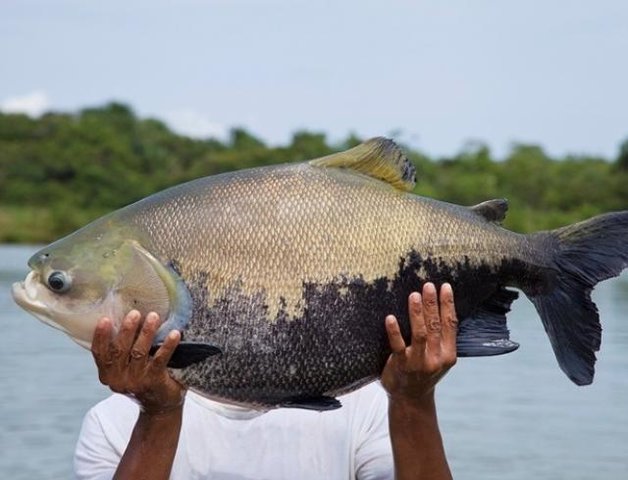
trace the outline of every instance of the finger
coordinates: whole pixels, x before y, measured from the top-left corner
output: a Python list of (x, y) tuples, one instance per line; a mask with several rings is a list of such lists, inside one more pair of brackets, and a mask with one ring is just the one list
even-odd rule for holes
[(173, 354), (179, 344), (181, 337), (180, 331), (173, 330), (168, 333), (162, 345), (155, 354), (152, 361), (152, 368), (157, 371), (160, 370), (165, 369)]
[(424, 353), (427, 336), (427, 330), (425, 321), (421, 295), (417, 292), (412, 292), (408, 299), (408, 303), (409, 317), (412, 335), (412, 344), (413, 350), (421, 354)]
[(157, 331), (160, 325), (160, 320), (158, 315), (154, 312), (150, 312), (147, 316), (137, 337), (130, 352), (129, 363), (130, 372), (134, 376), (141, 374), (148, 363), (149, 352), (154, 340)]
[(446, 283), (441, 286), (440, 297), (440, 307), (442, 346), (443, 360), (449, 365), (453, 365), (456, 360), (456, 344), (458, 323), (455, 308), (453, 290), (450, 284)]
[(119, 331), (110, 346), (110, 353), (113, 363), (120, 369), (124, 368), (128, 363), (130, 351), (136, 336), (140, 318), (141, 316), (140, 312), (136, 310), (132, 310), (124, 317)]
[(441, 324), (439, 314), (439, 309), (436, 289), (433, 283), (427, 282), (423, 288), (423, 312), (427, 333), (427, 350), (430, 355), (440, 355), (441, 347)]
[(397, 319), (392, 315), (388, 315), (385, 320), (385, 324), (389, 342), (390, 348), (393, 353), (404, 353), (406, 348), (405, 342), (401, 333)]
[(113, 328), (113, 324), (110, 318), (102, 317), (96, 324), (96, 330), (94, 330), (94, 336), (92, 339), (92, 343), (91, 350), (98, 369), (105, 366), (105, 362), (107, 361)]

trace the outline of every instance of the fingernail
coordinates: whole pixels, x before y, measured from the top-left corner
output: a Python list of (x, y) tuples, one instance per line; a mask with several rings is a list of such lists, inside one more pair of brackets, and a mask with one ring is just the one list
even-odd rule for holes
[(112, 323), (110, 319), (107, 317), (103, 317), (99, 319), (97, 326), (104, 328), (108, 327)]
[(428, 293), (431, 294), (436, 292), (436, 290), (434, 284), (430, 282), (429, 282), (424, 285), (424, 293)]
[(449, 293), (453, 292), (452, 291), (452, 288), (450, 284), (446, 282), (446, 283), (443, 284), (441, 288), (444, 292)]
[(421, 297), (419, 293), (417, 292), (412, 292), (409, 297), (411, 303), (415, 304), (419, 304), (421, 301)]
[(136, 310), (131, 310), (125, 317), (123, 320), (123, 324), (127, 327), (129, 327), (135, 322), (138, 320), (140, 313)]

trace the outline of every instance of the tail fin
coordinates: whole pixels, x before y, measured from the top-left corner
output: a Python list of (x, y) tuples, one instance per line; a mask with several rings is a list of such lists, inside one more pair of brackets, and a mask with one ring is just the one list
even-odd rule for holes
[(601, 341), (601, 329), (597, 308), (591, 300), (591, 291), (598, 282), (619, 275), (628, 265), (628, 211), (601, 215), (582, 222), (538, 235), (554, 244), (554, 262), (557, 272), (557, 285), (548, 293), (529, 295), (541, 318), (560, 366), (570, 379), (578, 385), (591, 384), (594, 374), (595, 352), (599, 350)]

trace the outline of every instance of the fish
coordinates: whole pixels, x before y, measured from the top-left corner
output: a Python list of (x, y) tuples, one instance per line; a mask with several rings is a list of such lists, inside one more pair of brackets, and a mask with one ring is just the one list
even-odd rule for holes
[(28, 262), (31, 270), (24, 281), (13, 284), (14, 301), (43, 322), (62, 331), (86, 349), (90, 347), (97, 320), (106, 315), (115, 320), (114, 330), (128, 310), (156, 311), (163, 320), (155, 337), (154, 352), (172, 329), (181, 331), (182, 339), (168, 366), (172, 375), (189, 388), (215, 400), (260, 409), (291, 407), (328, 411), (340, 407), (337, 397), (379, 378), (390, 352), (384, 321), (386, 314), (396, 314), (405, 340), (410, 341), (407, 296), (430, 280), (438, 286), (448, 281), (454, 289), (458, 320), (457, 351), (460, 358), (508, 354), (520, 346), (510, 338), (506, 317), (520, 291), (535, 305), (561, 369), (577, 385), (591, 384), (601, 339), (600, 317), (590, 295), (596, 283), (619, 274), (628, 264), (628, 211), (612, 212), (554, 230), (522, 234), (501, 227), (509, 205), (505, 199), (491, 199), (470, 208), (413, 194), (417, 172), (400, 147), (388, 138), (376, 137), (350, 149), (313, 160), (230, 172), (195, 180), (166, 189), (109, 214), (40, 250)]

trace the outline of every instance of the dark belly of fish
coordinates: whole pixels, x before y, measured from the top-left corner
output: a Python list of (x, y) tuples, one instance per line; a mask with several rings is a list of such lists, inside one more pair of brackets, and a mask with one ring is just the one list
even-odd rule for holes
[(400, 261), (398, 274), (393, 279), (381, 278), (369, 283), (359, 277), (338, 279), (330, 284), (303, 284), (303, 315), (298, 318), (290, 317), (282, 309), (274, 322), (268, 322), (264, 294), (246, 295), (236, 285), (210, 308), (206, 307), (209, 297), (206, 287), (206, 275), (202, 274), (190, 284), (195, 307), (194, 315), (184, 334), (187, 341), (206, 342), (221, 347), (222, 353), (184, 370), (183, 381), (189, 386), (212, 395), (240, 402), (274, 406), (295, 398), (334, 395), (350, 390), (375, 378), (380, 374), (390, 352), (384, 324), (385, 316), (392, 313), (399, 318), (403, 335), (409, 341), (407, 296), (428, 280), (438, 284), (447, 281), (454, 285), (458, 315), (462, 319), (473, 313), (474, 309), (494, 293), (519, 265), (504, 260), (493, 266), (471, 267), (468, 259), (452, 266), (438, 259), (424, 258), (413, 251)]

